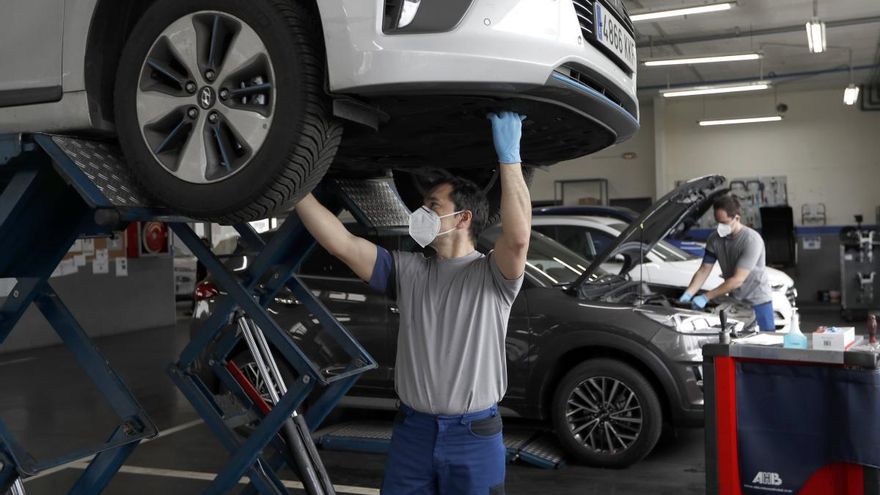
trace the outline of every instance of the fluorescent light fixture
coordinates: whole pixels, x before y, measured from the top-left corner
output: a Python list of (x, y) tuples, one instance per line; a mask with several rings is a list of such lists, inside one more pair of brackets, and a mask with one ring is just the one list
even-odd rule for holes
[(845, 90), (844, 95), (844, 103), (849, 106), (853, 105), (857, 102), (859, 94), (860, 88), (851, 82)]
[(699, 126), (715, 126), (724, 125), (743, 124), (752, 123), (773, 122), (782, 120), (782, 116), (777, 115), (773, 116), (756, 117), (732, 119), (714, 120), (705, 120), (699, 121)]
[(741, 54), (736, 54), (694, 57), (681, 57), (662, 59), (653, 59), (644, 61), (644, 66), (661, 66), (686, 65), (712, 63), (757, 60), (763, 57), (758, 53), (743, 53)]
[(762, 81), (758, 81), (753, 83), (729, 85), (701, 86), (688, 88), (670, 89), (665, 89), (660, 91), (661, 95), (667, 98), (720, 94), (767, 90), (770, 86), (770, 82)]
[(827, 47), (826, 30), (825, 23), (822, 21), (815, 18), (814, 19), (806, 23), (806, 27), (809, 49), (811, 53), (821, 53), (825, 51)]
[(724, 2), (718, 3), (660, 10), (633, 14), (630, 17), (631, 22), (636, 22), (688, 15), (708, 13), (730, 10), (735, 2)]

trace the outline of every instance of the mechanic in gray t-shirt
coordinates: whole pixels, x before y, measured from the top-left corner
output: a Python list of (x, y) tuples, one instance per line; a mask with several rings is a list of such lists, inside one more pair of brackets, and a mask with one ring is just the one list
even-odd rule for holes
[[(724, 195), (714, 201), (714, 213), (718, 224), (717, 231), (712, 233), (707, 240), (706, 249), (702, 265), (695, 274), (689, 286), (679, 301), (690, 302), (697, 308), (702, 309), (707, 305), (708, 301), (718, 296), (729, 294), (738, 299), (748, 303), (754, 308), (759, 328), (763, 331), (775, 331), (775, 325), (771, 291), (765, 264), (765, 245), (759, 233), (741, 223), (741, 205), (734, 195)], [(702, 287), (709, 275), (716, 261), (719, 263), (724, 281), (720, 286), (695, 297), (694, 296)]]
[(423, 247), (431, 246), (437, 255), (429, 258), (419, 253), (391, 252), (350, 234), (340, 221), (309, 194), (295, 208), (304, 225), (322, 246), (345, 263), (374, 289), (396, 296), (400, 317), (394, 384), (402, 403), (395, 422), (382, 488), (382, 494), (426, 494), (503, 493), (506, 462), (498, 404), (507, 390), (505, 340), (510, 310), (522, 284), (531, 229), (531, 202), (520, 164), (519, 149), (522, 116), (509, 112), (488, 115), (500, 166), (502, 233), (488, 256), (475, 251), (476, 240), (488, 221), (488, 202), (483, 191), (470, 181), (452, 177), (443, 178), (428, 191), (422, 206), (410, 216), (409, 234)]

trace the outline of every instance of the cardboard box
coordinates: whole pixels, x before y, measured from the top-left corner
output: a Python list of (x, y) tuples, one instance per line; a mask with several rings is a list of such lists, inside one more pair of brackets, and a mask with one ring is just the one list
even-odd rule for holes
[(812, 348), (818, 350), (844, 351), (854, 344), (855, 340), (855, 327), (829, 327), (818, 330), (812, 334)]

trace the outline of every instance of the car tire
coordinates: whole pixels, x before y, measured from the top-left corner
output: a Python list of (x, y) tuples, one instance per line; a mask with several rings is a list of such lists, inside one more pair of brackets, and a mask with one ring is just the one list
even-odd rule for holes
[[(496, 175), (497, 169), (489, 168), (488, 169), (466, 170), (449, 170), (433, 169), (416, 171), (398, 170), (393, 171), (395, 185), (405, 205), (413, 211), (423, 205), (424, 197), (434, 183), (444, 177), (457, 176), (470, 180), (483, 190), (488, 200), (489, 208), (487, 226), (491, 225), (500, 220), (501, 194), (500, 178)], [(523, 174), (527, 187), (531, 185), (534, 169), (530, 167), (523, 166)]]
[[(644, 376), (627, 364), (614, 359), (592, 359), (578, 365), (566, 374), (557, 387), (552, 401), (552, 414), (553, 426), (565, 450), (579, 461), (592, 466), (615, 468), (623, 468), (631, 465), (645, 457), (655, 446), (662, 431), (662, 409), (656, 392)], [(595, 412), (588, 412), (586, 408), (592, 406), (596, 406)]]
[(329, 168), (342, 137), (343, 125), (332, 117), (330, 101), (324, 90), (326, 64), (319, 17), (306, 3), (281, 0), (158, 0), (146, 11), (131, 34), (122, 54), (115, 85), (115, 114), (118, 138), (136, 180), (157, 202), (187, 216), (227, 224), (232, 224), (264, 218), (287, 209), (315, 187)]

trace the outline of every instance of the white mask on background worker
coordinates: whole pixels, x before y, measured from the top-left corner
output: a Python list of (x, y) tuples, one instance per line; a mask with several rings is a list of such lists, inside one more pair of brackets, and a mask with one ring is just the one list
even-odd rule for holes
[(440, 233), (441, 219), (463, 213), (465, 210), (455, 212), (441, 216), (426, 206), (422, 206), (411, 214), (409, 220), (409, 235), (423, 248), (429, 245), (438, 237), (449, 233), (455, 230), (455, 227)]
[(732, 219), (729, 223), (718, 223), (717, 230), (718, 235), (722, 238), (729, 236), (733, 231), (735, 223), (738, 221), (738, 216)]

